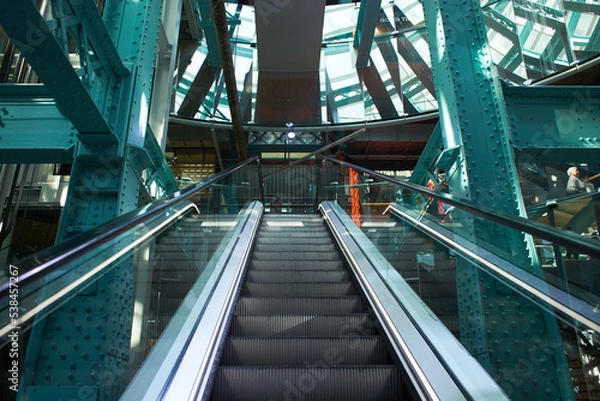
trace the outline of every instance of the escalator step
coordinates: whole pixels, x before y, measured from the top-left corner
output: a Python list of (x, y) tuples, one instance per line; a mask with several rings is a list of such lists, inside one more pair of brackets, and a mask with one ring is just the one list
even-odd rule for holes
[(253, 259), (258, 261), (259, 260), (305, 260), (328, 261), (334, 260), (339, 257), (338, 251), (328, 252), (319, 252), (310, 250), (300, 251), (301, 252), (288, 251), (280, 253), (278, 252), (253, 252)]
[(276, 253), (293, 252), (306, 251), (308, 250), (314, 252), (331, 252), (336, 251), (335, 245), (333, 243), (325, 244), (321, 243), (313, 244), (302, 244), (295, 243), (291, 244), (258, 244), (254, 247), (255, 252), (271, 252)]
[(345, 282), (349, 281), (349, 276), (347, 271), (343, 270), (331, 270), (333, 271), (323, 270), (319, 271), (311, 270), (306, 271), (300, 270), (289, 270), (291, 271), (275, 270), (271, 271), (267, 270), (255, 270), (247, 272), (246, 281), (249, 282), (318, 282)]
[(274, 236), (265, 236), (265, 237), (258, 235), (257, 241), (257, 245), (263, 246), (276, 245), (286, 246), (293, 242), (293, 245), (297, 246), (302, 245), (312, 245), (333, 244), (329, 236), (321, 235), (317, 237), (312, 236), (296, 237), (291, 242), (289, 238), (284, 238), (280, 235)]
[(326, 231), (322, 230), (314, 231), (301, 231), (297, 230), (279, 231), (266, 231), (261, 229), (258, 234), (260, 239), (264, 240), (269, 239), (274, 242), (282, 244), (289, 243), (296, 243), (297, 239), (312, 238), (318, 238), (322, 240), (331, 240), (330, 234)]
[(235, 336), (264, 337), (337, 337), (371, 335), (377, 335), (375, 323), (369, 314), (353, 314), (351, 315), (253, 315), (234, 316), (230, 330), (230, 335)]
[(322, 314), (326, 315), (337, 314), (347, 314), (365, 312), (366, 308), (359, 296), (353, 297), (309, 298), (275, 297), (262, 298), (254, 297), (241, 297), (237, 304), (235, 314), (240, 315), (292, 314)]
[(270, 297), (332, 297), (352, 295), (358, 295), (357, 289), (352, 282), (336, 283), (291, 283), (288, 285), (284, 283), (251, 283), (245, 282), (241, 291), (241, 296)]
[(373, 401), (398, 399), (398, 386), (395, 367), (387, 365), (382, 366), (324, 367), (291, 367), (287, 368), (267, 367), (222, 367), (218, 369), (213, 397), (214, 401), (229, 400), (262, 401), (280, 399), (315, 401), (361, 401), (368, 400)]
[(390, 358), (382, 339), (376, 335), (371, 337), (341, 338), (263, 338), (229, 337), (225, 345), (221, 362), (221, 366), (234, 365), (313, 365), (319, 363), (331, 366), (354, 365), (381, 365), (390, 363)]
[(312, 261), (308, 260), (252, 260), (250, 264), (250, 270), (333, 270), (344, 269), (344, 263), (340, 260)]

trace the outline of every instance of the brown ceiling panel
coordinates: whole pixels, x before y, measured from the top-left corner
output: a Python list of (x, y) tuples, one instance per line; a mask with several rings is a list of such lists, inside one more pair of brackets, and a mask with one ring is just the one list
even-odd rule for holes
[(289, 73), (260, 72), (258, 79), (255, 122), (258, 124), (277, 125), (284, 127), (286, 122), (291, 121), (296, 125), (317, 124), (322, 123), (321, 116), (319, 72)]

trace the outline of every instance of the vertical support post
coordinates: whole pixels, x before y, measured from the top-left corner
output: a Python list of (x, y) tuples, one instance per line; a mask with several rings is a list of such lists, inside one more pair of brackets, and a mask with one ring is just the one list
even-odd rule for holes
[[(553, 244), (553, 249), (555, 261), (557, 268), (557, 272), (559, 280), (559, 285), (561, 289), (568, 293), (568, 283), (561, 252), (560, 246), (556, 244)], [(548, 219), (551, 226), (556, 227), (556, 221), (554, 211), (558, 206), (556, 199), (548, 201), (546, 205), (547, 207)]]
[[(426, 21), (444, 145), (445, 150), (457, 148), (459, 153), (455, 162), (446, 173), (451, 194), (471, 200), (480, 205), (517, 215), (525, 216), (524, 207), (510, 141), (509, 125), (502, 92), (493, 64), (479, 0), (465, 0), (458, 2), (442, 0), (423, 0), (424, 13)], [(528, 301), (512, 298), (509, 291), (468, 263), (457, 263), (457, 285), (461, 339), (468, 349), (488, 370), (512, 399), (529, 399), (536, 394), (561, 394), (557, 397), (565, 400), (574, 399), (572, 386), (568, 378), (566, 360), (559, 346), (562, 342), (555, 317), (528, 306)], [(472, 241), (479, 244), (492, 244), (508, 253), (515, 263), (537, 274), (542, 274), (531, 239), (520, 233), (498, 227), (458, 212), (455, 216), (465, 227), (469, 227)], [(524, 381), (514, 370), (531, 350), (533, 341), (543, 358), (536, 359), (535, 373)], [(524, 308), (528, 310), (527, 316), (518, 312)]]
[[(104, 8), (103, 21), (110, 37), (103, 39), (114, 41), (119, 56), (132, 73), (126, 76), (117, 76), (106, 73), (89, 75), (90, 93), (102, 107), (100, 111), (118, 140), (106, 140), (104, 136), (91, 133), (81, 134), (75, 157), (65, 206), (59, 227), (58, 242), (101, 224), (138, 207), (143, 170), (151, 166), (150, 157), (143, 158), (146, 135), (153, 135), (149, 125), (149, 113), (156, 59), (156, 51), (161, 23), (163, 0), (107, 0)], [(132, 360), (136, 359), (131, 350), (132, 321), (134, 298), (134, 286), (133, 257), (125, 257), (96, 282), (34, 326), (27, 349), (22, 389), (34, 392), (39, 399), (52, 399), (58, 393), (65, 399), (77, 399), (84, 397), (100, 401), (117, 399), (127, 384), (127, 374)], [(81, 369), (80, 366), (93, 366), (93, 369)], [(23, 394), (24, 400), (32, 394)]]

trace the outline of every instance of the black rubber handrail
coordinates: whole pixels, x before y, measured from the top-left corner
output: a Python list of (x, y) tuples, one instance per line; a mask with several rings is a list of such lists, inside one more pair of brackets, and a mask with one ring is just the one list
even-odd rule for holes
[(468, 200), (457, 198), (445, 193), (435, 191), (425, 187), (406, 181), (398, 180), (377, 172), (347, 162), (341, 161), (327, 155), (324, 160), (364, 173), (381, 180), (389, 182), (400, 187), (437, 200), (468, 212), (472, 214), (517, 230), (558, 244), (569, 249), (583, 253), (595, 258), (600, 258), (600, 241), (584, 238), (574, 233), (566, 231), (518, 216), (509, 214), (498, 210), (485, 209)]
[[(23, 288), (29, 283), (58, 269), (64, 264), (74, 260), (86, 253), (95, 249), (99, 246), (106, 243), (135, 226), (142, 223), (168, 209), (187, 200), (198, 192), (227, 177), (250, 164), (258, 161), (259, 157), (255, 156), (235, 166), (231, 167), (208, 178), (173, 194), (142, 207), (117, 217), (111, 221), (90, 230), (53, 247), (41, 251), (19, 262), (19, 270), (28, 270), (19, 276), (19, 287)], [(9, 296), (10, 281), (0, 285), (0, 301), (4, 300)]]

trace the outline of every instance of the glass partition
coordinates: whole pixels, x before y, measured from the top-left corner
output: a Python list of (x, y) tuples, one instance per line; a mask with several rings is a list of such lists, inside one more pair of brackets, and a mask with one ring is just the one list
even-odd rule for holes
[[(7, 385), (1, 387), (0, 398), (7, 401), (19, 399), (72, 399), (117, 400), (179, 309), (187, 309), (186, 298), (192, 287), (195, 292), (211, 291), (204, 287), (226, 253), (232, 237), (247, 217), (246, 207), (252, 200), (260, 198), (259, 172), (254, 165), (238, 169), (215, 182), (198, 185), (179, 196), (188, 199), (179, 202), (174, 198), (157, 206), (160, 210), (149, 218), (144, 218), (144, 211), (154, 210), (152, 205), (127, 216), (125, 224), (134, 219), (140, 221), (121, 231), (122, 218), (81, 236), (7, 267), (0, 304), (2, 378)], [(115, 235), (91, 245), (99, 234), (114, 231)], [(88, 246), (87, 250), (72, 257), (64, 256)]]
[[(379, 275), (390, 284), (399, 274), (412, 289), (463, 345), (488, 371), (512, 400), (546, 399), (569, 400), (582, 399), (591, 400), (600, 399), (600, 375), (595, 357), (600, 350), (598, 343), (600, 325), (598, 317), (600, 268), (597, 257), (568, 247), (544, 234), (545, 226), (538, 224), (540, 230), (536, 236), (490, 220), (470, 211), (444, 202), (449, 196), (436, 199), (426, 194), (446, 191), (445, 182), (429, 183), (430, 192), (419, 193), (406, 186), (380, 179), (382, 175), (353, 170), (346, 164), (329, 163), (323, 172), (319, 199), (337, 202), (389, 263), (377, 265)], [(422, 327), (423, 332), (433, 346), (443, 347), (436, 333)], [(571, 239), (581, 239), (573, 233), (564, 233)], [(593, 240), (581, 237), (582, 244)]]

